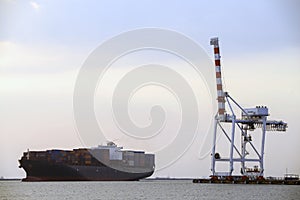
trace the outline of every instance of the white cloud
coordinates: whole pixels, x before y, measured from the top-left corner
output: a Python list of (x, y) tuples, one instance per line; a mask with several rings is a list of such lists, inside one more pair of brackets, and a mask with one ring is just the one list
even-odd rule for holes
[(30, 1), (30, 5), (36, 10), (39, 10), (40, 6), (39, 4), (33, 1)]

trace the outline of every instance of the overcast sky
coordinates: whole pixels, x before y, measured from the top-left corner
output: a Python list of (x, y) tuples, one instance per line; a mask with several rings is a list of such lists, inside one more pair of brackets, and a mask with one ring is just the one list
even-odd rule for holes
[[(284, 119), (290, 125), (286, 133), (271, 132), (267, 134), (265, 159), (266, 175), (281, 176), (288, 168), (288, 172), (300, 174), (300, 163), (299, 150), (300, 134), (297, 125), (300, 118), (299, 94), (300, 76), (300, 5), (297, 0), (267, 1), (220, 1), (140, 1), (136, 0), (120, 1), (79, 1), (38, 0), (34, 1), (0, 0), (0, 172), (0, 176), (9, 177), (25, 177), (24, 171), (18, 168), (18, 160), (26, 149), (41, 150), (54, 148), (69, 149), (83, 146), (77, 134), (73, 113), (73, 91), (77, 75), (82, 65), (88, 56), (96, 47), (109, 38), (129, 30), (147, 27), (157, 27), (177, 31), (189, 37), (202, 46), (209, 56), (213, 57), (209, 39), (213, 36), (219, 36), (221, 45), (222, 64), (226, 89), (242, 106), (268, 105), (272, 119)], [(210, 174), (210, 157), (199, 159), (200, 146), (204, 140), (203, 135), (196, 137), (192, 145), (182, 157), (170, 166), (157, 172), (154, 176), (191, 177), (206, 176)], [(139, 143), (138, 149), (152, 150)], [(124, 141), (119, 145), (132, 147)], [(151, 88), (147, 88), (148, 94), (153, 92)], [(139, 55), (131, 57), (138, 59)]]

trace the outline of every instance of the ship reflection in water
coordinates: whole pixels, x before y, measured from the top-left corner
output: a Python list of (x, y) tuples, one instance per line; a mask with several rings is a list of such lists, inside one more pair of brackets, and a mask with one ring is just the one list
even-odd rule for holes
[(146, 154), (145, 152), (141, 151), (122, 150), (123, 148), (116, 145), (112, 142), (110, 142), (106, 145), (93, 148), (82, 148), (70, 150), (57, 150), (35, 151), (30, 151), (24, 152), (22, 158), (19, 160), (20, 166), (18, 166), (26, 171), (26, 177), (22, 181), (132, 181), (142, 179), (150, 176), (153, 174), (155, 166), (154, 160), (154, 154)]

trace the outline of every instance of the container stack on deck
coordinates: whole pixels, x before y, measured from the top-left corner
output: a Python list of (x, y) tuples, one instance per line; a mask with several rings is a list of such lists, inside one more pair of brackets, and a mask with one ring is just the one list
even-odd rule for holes
[(120, 151), (121, 155), (118, 159), (110, 156), (109, 149), (92, 149), (81, 148), (77, 149), (73, 149), (73, 151), (65, 150), (58, 150), (36, 151), (23, 152), (23, 158), (26, 159), (42, 161), (47, 161), (50, 163), (62, 163), (72, 165), (87, 165), (85, 166), (91, 165), (96, 166), (103, 165), (116, 164), (131, 167), (129, 166), (140, 167), (151, 166), (154, 162), (154, 154), (146, 154), (142, 151)]

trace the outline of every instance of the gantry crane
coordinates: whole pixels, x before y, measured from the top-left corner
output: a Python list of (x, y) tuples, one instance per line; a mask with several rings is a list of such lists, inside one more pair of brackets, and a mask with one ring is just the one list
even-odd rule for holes
[[(223, 91), (219, 44), (218, 38), (212, 38), (209, 45), (213, 45), (214, 49), (215, 65), (217, 89), (218, 112), (215, 117), (214, 126), (212, 156), (211, 165), (212, 177), (221, 178), (233, 176), (235, 162), (239, 162), (241, 166), (240, 172), (242, 176), (246, 176), (251, 178), (263, 177), (264, 173), (264, 152), (266, 131), (286, 131), (288, 124), (282, 121), (268, 120), (269, 112), (267, 106), (258, 106), (251, 108), (244, 108), (237, 103), (228, 93)], [(218, 131), (222, 132), (229, 142), (229, 157), (224, 157), (220, 152), (216, 152), (217, 146), (217, 136)], [(248, 133), (256, 129), (261, 129), (261, 144), (259, 150), (252, 141), (252, 136)], [(228, 171), (223, 171), (221, 172), (216, 170), (216, 163), (219, 162), (227, 163), (229, 167)], [(235, 140), (237, 133), (236, 128), (240, 131), (241, 143), (238, 147)], [(256, 155), (255, 157), (249, 158), (248, 155), (247, 147), (252, 148)], [(224, 128), (224, 124), (231, 124), (231, 128), (229, 132)], [(239, 117), (236, 115), (234, 107), (241, 111), (241, 116)], [(253, 168), (248, 168), (247, 163), (256, 163)], [(229, 107), (228, 113), (225, 107), (225, 104)]]

